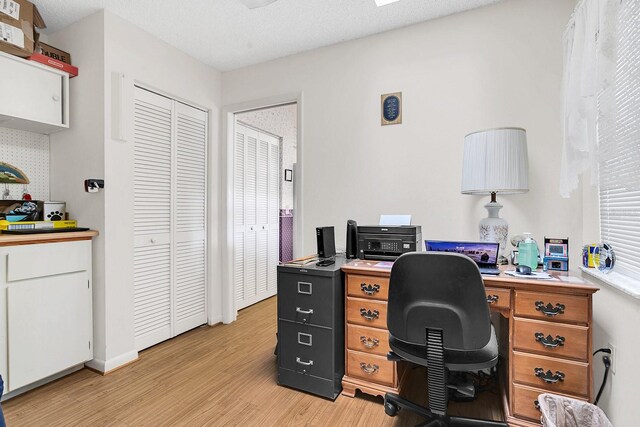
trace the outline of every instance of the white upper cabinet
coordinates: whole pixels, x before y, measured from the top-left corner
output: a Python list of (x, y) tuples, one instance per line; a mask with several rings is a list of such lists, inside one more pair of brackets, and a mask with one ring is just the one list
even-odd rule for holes
[(68, 74), (40, 64), (0, 52), (0, 127), (13, 128), (46, 134), (65, 129), (69, 127), (69, 115), (68, 96), (69, 78)]

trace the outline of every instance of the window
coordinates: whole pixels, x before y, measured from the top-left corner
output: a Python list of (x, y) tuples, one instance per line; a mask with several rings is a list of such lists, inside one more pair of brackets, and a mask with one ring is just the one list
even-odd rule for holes
[(610, 243), (616, 255), (616, 271), (640, 280), (640, 71), (640, 1), (623, 0), (619, 4), (615, 18), (615, 30), (610, 40), (599, 40), (609, 50), (611, 80), (603, 88), (598, 97), (598, 149), (601, 240)]

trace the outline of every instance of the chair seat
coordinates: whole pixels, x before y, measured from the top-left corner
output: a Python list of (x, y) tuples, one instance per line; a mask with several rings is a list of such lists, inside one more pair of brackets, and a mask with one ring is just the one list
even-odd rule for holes
[[(491, 324), (491, 334), (490, 339), (486, 346), (477, 350), (464, 350), (444, 349), (444, 359), (445, 365), (449, 370), (456, 371), (475, 371), (494, 367), (498, 361), (498, 345), (494, 328)], [(390, 335), (389, 338), (389, 343), (391, 350), (403, 359), (410, 361), (423, 366), (427, 366), (427, 347), (409, 344), (399, 340)]]

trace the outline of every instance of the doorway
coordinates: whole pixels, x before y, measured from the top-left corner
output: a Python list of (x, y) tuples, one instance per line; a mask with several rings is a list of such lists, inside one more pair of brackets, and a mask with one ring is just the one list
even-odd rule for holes
[(227, 146), (228, 170), (227, 175), (228, 229), (228, 258), (225, 264), (229, 269), (225, 283), (230, 284), (225, 302), (231, 302), (231, 322), (239, 310), (276, 294), (277, 288), (277, 264), (294, 258), (296, 211), (296, 172), (299, 168), (298, 159), (298, 101), (262, 107), (243, 109), (229, 113), (227, 132), (229, 142)]

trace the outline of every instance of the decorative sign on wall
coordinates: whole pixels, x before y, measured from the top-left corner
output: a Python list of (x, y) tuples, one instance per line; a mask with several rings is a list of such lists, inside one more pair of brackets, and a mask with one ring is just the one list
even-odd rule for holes
[(30, 181), (24, 172), (18, 168), (7, 163), (0, 162), (0, 183), (26, 184), (29, 184)]
[(381, 125), (402, 124), (402, 92), (393, 93), (385, 94), (381, 95)]

